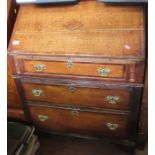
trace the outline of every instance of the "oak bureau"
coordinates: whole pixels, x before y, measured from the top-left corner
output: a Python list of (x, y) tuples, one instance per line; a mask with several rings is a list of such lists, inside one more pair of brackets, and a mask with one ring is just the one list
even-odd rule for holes
[(75, 5), (21, 5), (10, 41), (8, 52), (9, 59), (12, 69), (12, 75), (16, 82), (24, 110), (27, 121), (31, 122), (39, 129), (50, 132), (57, 133), (80, 136), (103, 138), (120, 143), (129, 144), (135, 147), (137, 140), (138, 126), (141, 103), (141, 98), (144, 79), (145, 53), (145, 19), (144, 8), (139, 5), (122, 5), (106, 4), (90, 0), (82, 1)]

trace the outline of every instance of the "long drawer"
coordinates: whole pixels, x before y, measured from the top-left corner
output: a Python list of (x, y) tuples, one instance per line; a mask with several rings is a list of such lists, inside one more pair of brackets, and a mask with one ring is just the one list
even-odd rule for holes
[[(135, 89), (135, 85), (140, 91), (141, 89), (141, 85), (137, 86), (138, 85), (117, 84), (107, 83), (95, 81), (88, 81), (65, 79), (43, 78), (26, 77), (19, 77), (22, 87), (24, 94), (25, 100), (27, 101), (40, 102), (46, 102), (50, 105), (54, 105), (65, 106), (72, 105), (77, 107), (96, 108), (114, 109), (119, 110), (125, 110), (130, 111), (132, 108), (137, 106), (140, 98), (138, 95), (139, 93), (140, 92)], [(135, 97), (135, 93), (137, 94)]]
[(74, 86), (71, 83), (70, 86), (62, 85), (51, 85), (33, 84), (23, 84), (26, 100), (39, 101), (45, 101), (54, 104), (58, 104), (69, 105), (69, 104), (81, 106), (97, 107), (101, 108), (105, 108), (124, 109), (129, 109), (130, 103), (131, 92), (127, 90), (119, 90), (119, 88), (114, 90), (113, 89), (95, 88), (80, 87)]
[(31, 55), (15, 55), (17, 56), (10, 55), (9, 57), (13, 67), (13, 71), (15, 74), (22, 75), (37, 76), (41, 77), (68, 78), (81, 79), (94, 80), (98, 80), (108, 82), (118, 82), (125, 83), (123, 82), (138, 83), (142, 83), (143, 79), (143, 77), (144, 65), (143, 60), (139, 61), (128, 60), (124, 59), (109, 58), (77, 57), (71, 57), (67, 56), (57, 57), (59, 56), (54, 57), (46, 55), (47, 56)]
[(31, 105), (30, 104), (29, 109), (31, 118), (33, 122), (38, 128), (50, 130), (50, 131), (63, 133), (68, 134), (76, 134), (88, 136), (102, 137), (114, 138), (112, 137), (122, 138), (120, 139), (129, 137), (130, 126), (129, 119), (128, 115), (111, 114), (107, 114), (94, 112), (83, 111), (74, 109), (70, 110), (66, 109), (61, 109), (45, 107), (39, 107)]
[(26, 73), (36, 73), (55, 74), (63, 74), (85, 76), (90, 76), (112, 78), (124, 78), (125, 69), (125, 65), (119, 65), (105, 64), (101, 64), (83, 63), (75, 63), (71, 61), (64, 62), (60, 62), (42, 61), (30, 61), (26, 60), (28, 61), (23, 61), (23, 66), (25, 74)]

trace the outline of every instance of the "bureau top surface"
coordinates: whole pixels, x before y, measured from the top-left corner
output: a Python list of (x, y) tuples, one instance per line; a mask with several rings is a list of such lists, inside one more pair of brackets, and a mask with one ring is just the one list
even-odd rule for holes
[(78, 4), (74, 5), (57, 6), (33, 5), (25, 5), (21, 6), (19, 11), (12, 36), (9, 47), (9, 52), (23, 54), (53, 55), (65, 55), (88, 56), (118, 57), (143, 57), (144, 53), (144, 27), (145, 23), (144, 18), (144, 10), (142, 6), (114, 5), (108, 5), (94, 1), (83, 1)]

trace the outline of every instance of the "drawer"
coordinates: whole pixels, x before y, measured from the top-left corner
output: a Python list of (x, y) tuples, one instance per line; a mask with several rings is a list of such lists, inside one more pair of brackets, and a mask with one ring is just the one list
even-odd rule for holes
[[(35, 101), (39, 101), (48, 102), (49, 104), (70, 105), (83, 106), (87, 107), (106, 108), (118, 109), (129, 110), (131, 105), (130, 104), (132, 96), (132, 90), (127, 88), (128, 87), (122, 88), (118, 85), (113, 86), (109, 85), (105, 88), (103, 83), (99, 86), (94, 83), (94, 86), (89, 86), (82, 83), (81, 82), (78, 86), (73, 83), (68, 84), (64, 85), (52, 84), (44, 84), (24, 83), (22, 84), (25, 94), (25, 96), (26, 100)], [(42, 82), (44, 81), (43, 79)]]
[(124, 78), (125, 67), (124, 65), (120, 65), (102, 64), (82, 63), (75, 63), (71, 61), (63, 62), (59, 62), (41, 61), (23, 61), (23, 66), (25, 74), (26, 73), (36, 73), (55, 74), (60, 74), (85, 76), (105, 77), (108, 78)]
[(42, 129), (46, 129), (55, 132), (65, 133), (68, 134), (78, 134), (88, 136), (94, 136), (105, 137), (103, 136), (122, 138), (126, 138), (128, 137), (129, 123), (128, 116), (126, 115), (110, 114), (106, 114), (94, 112), (87, 112), (73, 109), (71, 110), (65, 109), (61, 109), (42, 107), (37, 107), (32, 105), (30, 106), (29, 107), (30, 113), (32, 120), (37, 127)]
[(56, 56), (52, 56), (26, 55), (20, 55), (12, 56), (10, 54), (9, 58), (12, 63), (13, 73), (20, 75), (38, 76), (41, 77), (63, 78), (67, 78), (94, 80), (119, 82), (123, 83), (125, 82), (138, 83), (142, 83), (143, 79), (144, 67), (144, 63), (143, 61), (137, 62), (136, 61), (132, 62), (131, 60), (111, 58), (106, 58), (84, 57), (72, 57), (64, 56), (60, 57)]

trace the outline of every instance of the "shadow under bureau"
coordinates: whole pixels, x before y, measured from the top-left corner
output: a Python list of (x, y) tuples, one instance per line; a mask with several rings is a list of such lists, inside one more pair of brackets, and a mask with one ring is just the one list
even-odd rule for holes
[(108, 5), (94, 1), (81, 1), (75, 5), (56, 6), (24, 5), (20, 7), (14, 29), (9, 46), (8, 53), (9, 59), (13, 72), (13, 76), (16, 82), (25, 113), (26, 119), (40, 129), (50, 132), (93, 137), (105, 138), (114, 141), (127, 144), (136, 145), (138, 129), (139, 115), (141, 104), (141, 94), (143, 86), (143, 82), (145, 59), (145, 26), (144, 7), (137, 5)]

